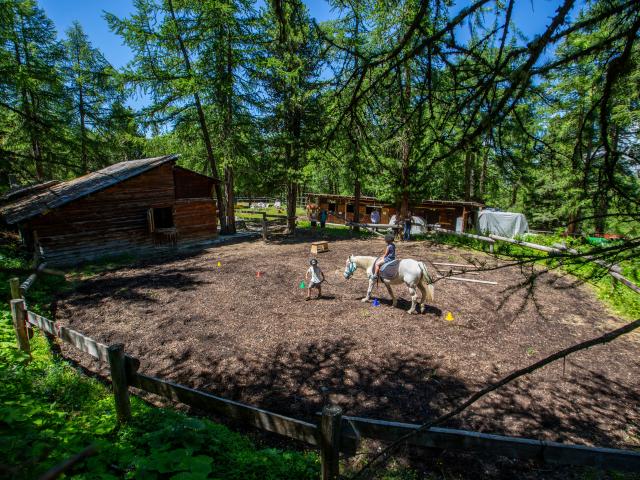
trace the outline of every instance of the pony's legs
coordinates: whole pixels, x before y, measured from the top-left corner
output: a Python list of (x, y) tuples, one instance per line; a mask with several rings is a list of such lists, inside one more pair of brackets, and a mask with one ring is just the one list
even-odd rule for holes
[(395, 297), (390, 284), (386, 282), (384, 282), (384, 283), (391, 298), (393, 307), (396, 307), (397, 303), (397, 301), (396, 297)]
[(417, 298), (418, 298), (415, 285), (410, 285), (409, 288), (410, 293), (412, 302), (411, 307), (407, 312), (410, 314), (416, 313), (415, 307), (416, 307)]
[(426, 311), (426, 306), (425, 304), (427, 293), (424, 285), (421, 281), (418, 285), (418, 289), (420, 290), (421, 296), (421, 300), (419, 306), (419, 311), (423, 313)]
[(360, 301), (365, 302), (371, 301), (370, 300), (370, 296), (373, 289), (375, 280), (371, 279), (369, 281), (369, 285), (366, 296)]

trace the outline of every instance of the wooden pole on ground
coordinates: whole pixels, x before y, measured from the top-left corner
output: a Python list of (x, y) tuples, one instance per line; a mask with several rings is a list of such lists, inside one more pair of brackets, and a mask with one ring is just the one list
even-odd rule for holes
[(131, 417), (131, 411), (126, 372), (124, 348), (124, 344), (116, 344), (108, 346), (108, 357), (111, 373), (113, 391), (117, 416), (119, 423), (126, 423)]
[(322, 412), (320, 429), (321, 439), (321, 480), (339, 480), (339, 447), (340, 431), (342, 416), (342, 409), (338, 406), (325, 406)]
[(30, 348), (28, 335), (26, 325), (26, 312), (25, 303), (23, 299), (20, 298), (11, 300), (11, 310), (13, 323), (19, 348), (25, 353), (30, 354)]

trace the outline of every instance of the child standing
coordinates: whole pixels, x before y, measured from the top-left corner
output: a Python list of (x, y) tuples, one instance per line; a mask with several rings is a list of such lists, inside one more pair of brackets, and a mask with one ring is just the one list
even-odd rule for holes
[(318, 266), (318, 260), (314, 258), (310, 260), (310, 266), (305, 275), (305, 279), (308, 283), (307, 296), (305, 300), (307, 301), (311, 299), (311, 288), (317, 288), (318, 292), (317, 298), (320, 298), (322, 294), (321, 283), (325, 280), (324, 275), (320, 268)]

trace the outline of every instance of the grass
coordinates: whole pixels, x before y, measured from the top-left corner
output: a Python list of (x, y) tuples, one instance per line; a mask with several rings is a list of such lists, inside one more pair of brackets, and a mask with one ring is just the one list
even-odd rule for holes
[[(363, 238), (369, 238), (374, 237), (374, 234), (366, 230), (362, 229), (358, 232), (352, 232), (350, 228), (347, 226), (336, 224), (329, 224), (322, 230), (318, 224), (315, 231), (316, 235), (320, 237), (325, 236), (329, 238), (336, 239)], [(297, 222), (297, 229), (306, 232), (311, 232), (311, 226), (310, 221), (306, 220)]]
[[(640, 318), (640, 295), (630, 289), (609, 276), (604, 268), (599, 266), (594, 263), (577, 258), (568, 260), (564, 258), (562, 264), (558, 259), (539, 251), (513, 244), (497, 241), (494, 246), (494, 253), (503, 259), (530, 262), (566, 272), (590, 285), (598, 297), (606, 305), (617, 315), (627, 320), (634, 320)], [(584, 253), (598, 254), (602, 249), (583, 243), (581, 238), (565, 238), (559, 235), (539, 235), (526, 235), (522, 240), (542, 245), (551, 246), (555, 243), (566, 243), (568, 247), (573, 248)], [(451, 234), (438, 233), (435, 237), (436, 241), (465, 248), (484, 251), (488, 251), (488, 243), (470, 238)], [(640, 258), (630, 256), (618, 262), (625, 276), (635, 283), (640, 285)]]
[[(276, 215), (287, 216), (286, 205), (284, 205), (279, 209), (275, 208), (271, 206), (265, 209), (256, 208), (254, 209), (249, 209), (249, 205), (245, 203), (245, 204), (240, 203), (236, 205), (236, 217), (240, 219), (262, 219), (262, 213), (265, 213), (269, 215)], [(301, 208), (296, 208), (296, 216), (302, 216), (306, 215), (305, 209)], [(251, 212), (240, 212), (240, 210), (251, 210)]]

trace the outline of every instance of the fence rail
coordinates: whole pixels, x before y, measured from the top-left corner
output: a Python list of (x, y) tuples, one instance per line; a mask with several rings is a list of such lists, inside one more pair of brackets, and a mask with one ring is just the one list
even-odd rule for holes
[(162, 379), (136, 373), (133, 377), (130, 385), (150, 393), (206, 411), (230, 418), (266, 431), (278, 434), (316, 446), (319, 446), (318, 429), (316, 425), (267, 411), (262, 409), (219, 397)]
[[(551, 464), (569, 464), (628, 471), (640, 472), (640, 452), (566, 444), (541, 440), (513, 437), (454, 429), (431, 427), (430, 429), (417, 433), (407, 441), (414, 445), (459, 450), (469, 450), (519, 459), (540, 461)], [(351, 424), (363, 438), (367, 438), (391, 442), (420, 429), (419, 425), (347, 416), (343, 416), (343, 421)]]
[(608, 263), (591, 255), (583, 255), (576, 250), (566, 247), (566, 245), (556, 244), (551, 247), (546, 246), (524, 241), (491, 234), (487, 237), (461, 232), (452, 231), (441, 229), (435, 229), (441, 233), (452, 234), (475, 239), (489, 243), (490, 247), (490, 252), (493, 253), (493, 246), (496, 241), (500, 241), (525, 247), (536, 250), (545, 252), (552, 255), (565, 255), (570, 254), (576, 257), (582, 256), (584, 260), (592, 261), (598, 265), (606, 269), (608, 274), (616, 280), (620, 282), (630, 289), (637, 293), (640, 293), (640, 287), (621, 274), (621, 268), (617, 265)]
[[(640, 472), (640, 452), (566, 444), (453, 429), (433, 427), (425, 431), (419, 431), (420, 425), (348, 416), (343, 416), (340, 407), (328, 406), (323, 409), (320, 422), (314, 424), (220, 397), (166, 380), (138, 373), (140, 361), (125, 354), (123, 344), (107, 346), (79, 332), (59, 325), (47, 318), (27, 310), (23, 297), (11, 300), (12, 315), (19, 348), (26, 353), (30, 352), (27, 324), (35, 326), (101, 361), (109, 363), (118, 420), (125, 423), (130, 417), (129, 386), (252, 426), (256, 428), (281, 435), (321, 449), (322, 480), (337, 480), (339, 476), (339, 454), (354, 455), (362, 437), (389, 442), (415, 431), (408, 442), (415, 445), (445, 449), (470, 450), (520, 459), (533, 459), (552, 464), (568, 464)], [(18, 279), (11, 279), (14, 288)]]

